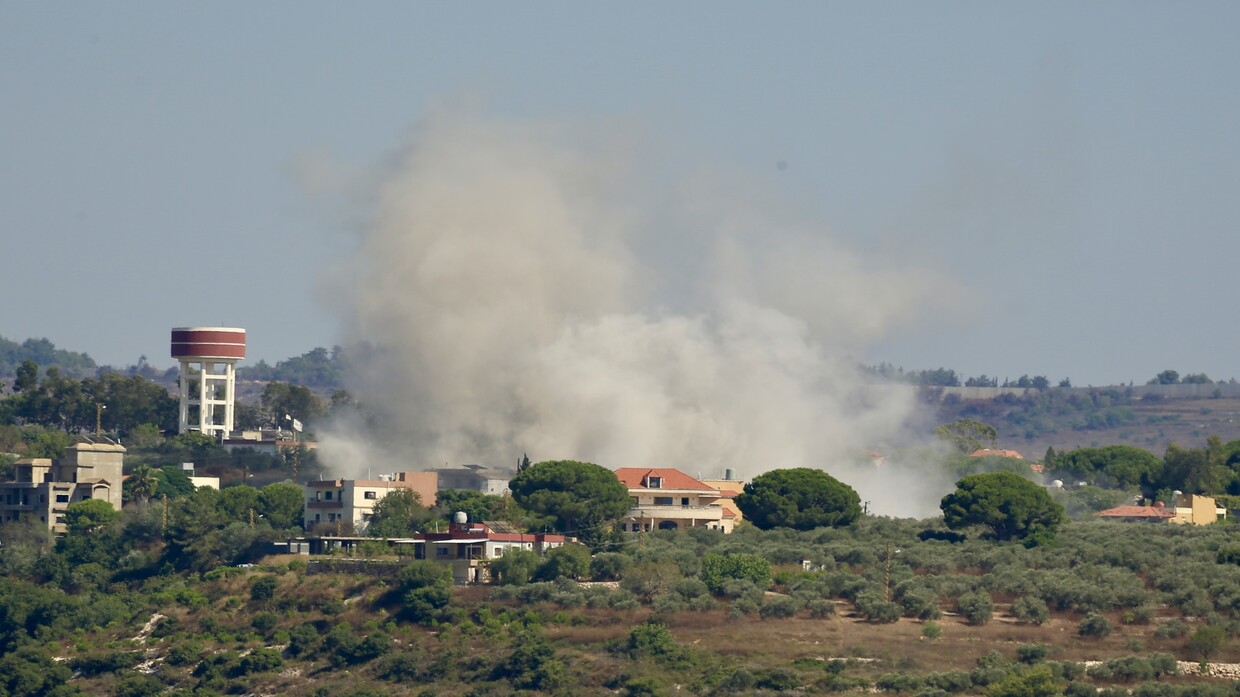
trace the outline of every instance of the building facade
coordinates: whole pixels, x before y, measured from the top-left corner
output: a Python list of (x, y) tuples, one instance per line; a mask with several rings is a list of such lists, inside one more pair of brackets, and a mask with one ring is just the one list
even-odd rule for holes
[(341, 532), (361, 531), (372, 517), (375, 504), (392, 491), (404, 489), (412, 490), (418, 494), (423, 505), (434, 506), (438, 489), (438, 475), (434, 472), (399, 472), (391, 475), (383, 475), (378, 480), (350, 480), (342, 479), (311, 481), (303, 485), (306, 501), (303, 524), (307, 531), (323, 525), (335, 526)]
[(68, 447), (59, 459), (29, 458), (15, 462), (13, 479), (0, 483), (0, 522), (36, 521), (46, 525), (55, 532), (65, 532), (65, 511), (72, 503), (93, 499), (103, 500), (119, 511), (122, 506), (123, 459), (125, 447), (109, 441), (77, 443)]
[(731, 533), (736, 517), (719, 504), (725, 496), (719, 490), (675, 469), (620, 468), (615, 471), (617, 478), (628, 488), (633, 508), (620, 520), (623, 532), (640, 532), (656, 530), (674, 530), (692, 527), (706, 527)]
[(509, 493), (509, 483), (516, 474), (516, 470), (500, 468), (491, 468), (475, 464), (471, 464), (460, 467), (447, 467), (434, 470), (438, 476), (439, 488), (475, 491), (489, 495), (504, 495)]

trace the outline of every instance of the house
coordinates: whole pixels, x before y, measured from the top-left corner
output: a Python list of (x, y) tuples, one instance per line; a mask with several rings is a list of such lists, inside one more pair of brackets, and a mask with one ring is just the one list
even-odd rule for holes
[(454, 489), (474, 491), (489, 495), (506, 495), (509, 491), (509, 483), (516, 474), (516, 470), (501, 468), (491, 468), (476, 464), (471, 464), (460, 467), (449, 467), (433, 470), (439, 476), (439, 489)]
[(1214, 498), (1200, 495), (1177, 493), (1174, 498), (1174, 518), (1169, 521), (1174, 524), (1195, 525), (1206, 525), (1214, 523), (1226, 517), (1226, 509), (1218, 506)]
[(725, 507), (716, 504), (725, 496), (720, 490), (673, 468), (620, 468), (615, 471), (617, 477), (628, 489), (633, 506), (620, 522), (624, 532), (638, 532), (656, 530), (672, 530), (703, 526), (731, 533), (736, 520), (734, 515), (725, 516)]
[(36, 458), (22, 459), (15, 463), (11, 480), (0, 482), (0, 522), (35, 521), (45, 524), (55, 532), (65, 532), (64, 517), (69, 504), (92, 499), (104, 500), (119, 512), (122, 506), (122, 492), (124, 447), (105, 438), (96, 438), (68, 446), (60, 459)]
[(1153, 506), (1128, 505), (1119, 506), (1098, 512), (1097, 516), (1106, 519), (1134, 522), (1168, 523), (1175, 517), (1175, 513), (1161, 504)]
[(1025, 459), (1018, 451), (1011, 450), (993, 449), (985, 448), (972, 451), (969, 457), (1002, 457), (1018, 459)]
[[(523, 533), (506, 523), (491, 521), (476, 523), (467, 522), (464, 513), (458, 513), (454, 522), (448, 524), (445, 532), (416, 533), (407, 538), (389, 538), (384, 540), (398, 555), (420, 559), (428, 559), (452, 566), (454, 581), (459, 584), (484, 583), (491, 580), (489, 563), (516, 549), (526, 550), (541, 556), (548, 550), (566, 543), (571, 540), (561, 534)], [(301, 544), (312, 554), (323, 554), (337, 549), (349, 554), (362, 543), (375, 542), (377, 538), (324, 536), (306, 538)]]
[(736, 496), (742, 493), (745, 482), (730, 478), (731, 470), (727, 470), (728, 474), (725, 479), (715, 480), (699, 480), (704, 484), (718, 490), (721, 498), (711, 504), (722, 507), (724, 518), (732, 520), (732, 527), (743, 520), (743, 515), (735, 501)]
[(422, 504), (429, 507), (434, 505), (438, 488), (438, 478), (435, 472), (400, 472), (389, 475), (382, 475), (376, 480), (353, 480), (341, 479), (310, 481), (303, 485), (306, 501), (303, 523), (306, 530), (311, 530), (317, 525), (335, 525), (338, 530), (351, 532), (362, 528), (371, 518), (375, 504), (389, 493), (396, 490), (409, 489), (419, 494)]
[(487, 582), (490, 578), (488, 562), (502, 557), (505, 553), (515, 549), (531, 551), (541, 556), (548, 550), (564, 544), (569, 539), (563, 535), (542, 533), (532, 534), (519, 532), (506, 523), (492, 521), (475, 523), (467, 522), (463, 513), (458, 513), (456, 521), (450, 524), (447, 533), (420, 533), (413, 537), (414, 558), (429, 559), (451, 564), (455, 581), (459, 584)]

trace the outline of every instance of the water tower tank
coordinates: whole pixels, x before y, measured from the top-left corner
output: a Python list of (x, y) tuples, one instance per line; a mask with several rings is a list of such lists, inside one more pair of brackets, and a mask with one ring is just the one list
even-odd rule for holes
[(179, 432), (198, 431), (217, 437), (223, 437), (233, 430), (235, 394), (235, 365), (246, 356), (246, 333), (244, 329), (228, 327), (180, 327), (171, 330), (171, 356), (179, 360), (180, 384)]
[(457, 525), (465, 525), (468, 520), (468, 515), (464, 512), (459, 511), (454, 513), (454, 523)]

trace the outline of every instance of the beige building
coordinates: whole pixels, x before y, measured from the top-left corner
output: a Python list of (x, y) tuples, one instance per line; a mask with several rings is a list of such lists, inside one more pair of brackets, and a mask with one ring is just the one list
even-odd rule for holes
[(1217, 506), (1216, 501), (1212, 497), (1182, 493), (1175, 496), (1174, 518), (1169, 521), (1175, 524), (1198, 525), (1206, 525), (1214, 523), (1226, 517), (1226, 509)]
[(717, 504), (725, 495), (718, 490), (673, 468), (648, 469), (644, 468), (621, 468), (615, 471), (617, 478), (628, 488), (633, 507), (620, 521), (624, 532), (639, 532), (655, 530), (673, 530), (702, 526), (731, 533), (735, 519), (729, 511)]
[(392, 491), (409, 488), (419, 494), (422, 504), (428, 507), (434, 506), (438, 489), (438, 475), (434, 472), (399, 472), (391, 475), (383, 475), (377, 480), (347, 480), (343, 479), (311, 481), (303, 485), (306, 498), (304, 517), (304, 527), (308, 531), (319, 525), (333, 525), (342, 530), (361, 531), (371, 518), (375, 504)]
[(120, 445), (108, 441), (77, 443), (66, 448), (62, 457), (57, 459), (31, 458), (20, 460), (14, 465), (14, 475), (11, 480), (0, 482), (0, 522), (35, 521), (45, 524), (55, 532), (63, 532), (65, 511), (71, 503), (92, 499), (104, 500), (119, 512), (122, 506), (123, 458), (126, 449)]

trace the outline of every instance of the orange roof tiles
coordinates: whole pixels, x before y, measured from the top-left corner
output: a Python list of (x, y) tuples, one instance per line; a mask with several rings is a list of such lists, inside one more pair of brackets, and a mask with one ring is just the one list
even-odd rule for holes
[(673, 468), (620, 468), (614, 471), (618, 479), (630, 489), (649, 488), (649, 479), (652, 477), (661, 478), (659, 489), (718, 491), (714, 488)]
[(1165, 507), (1124, 505), (1101, 511), (1097, 515), (1101, 517), (1116, 518), (1146, 518), (1167, 519), (1175, 517), (1175, 513)]
[(1022, 455), (1018, 452), (1013, 450), (985, 449), (979, 449), (970, 453), (970, 457), (985, 457), (989, 456), (1006, 457), (1020, 459), (1024, 459)]

